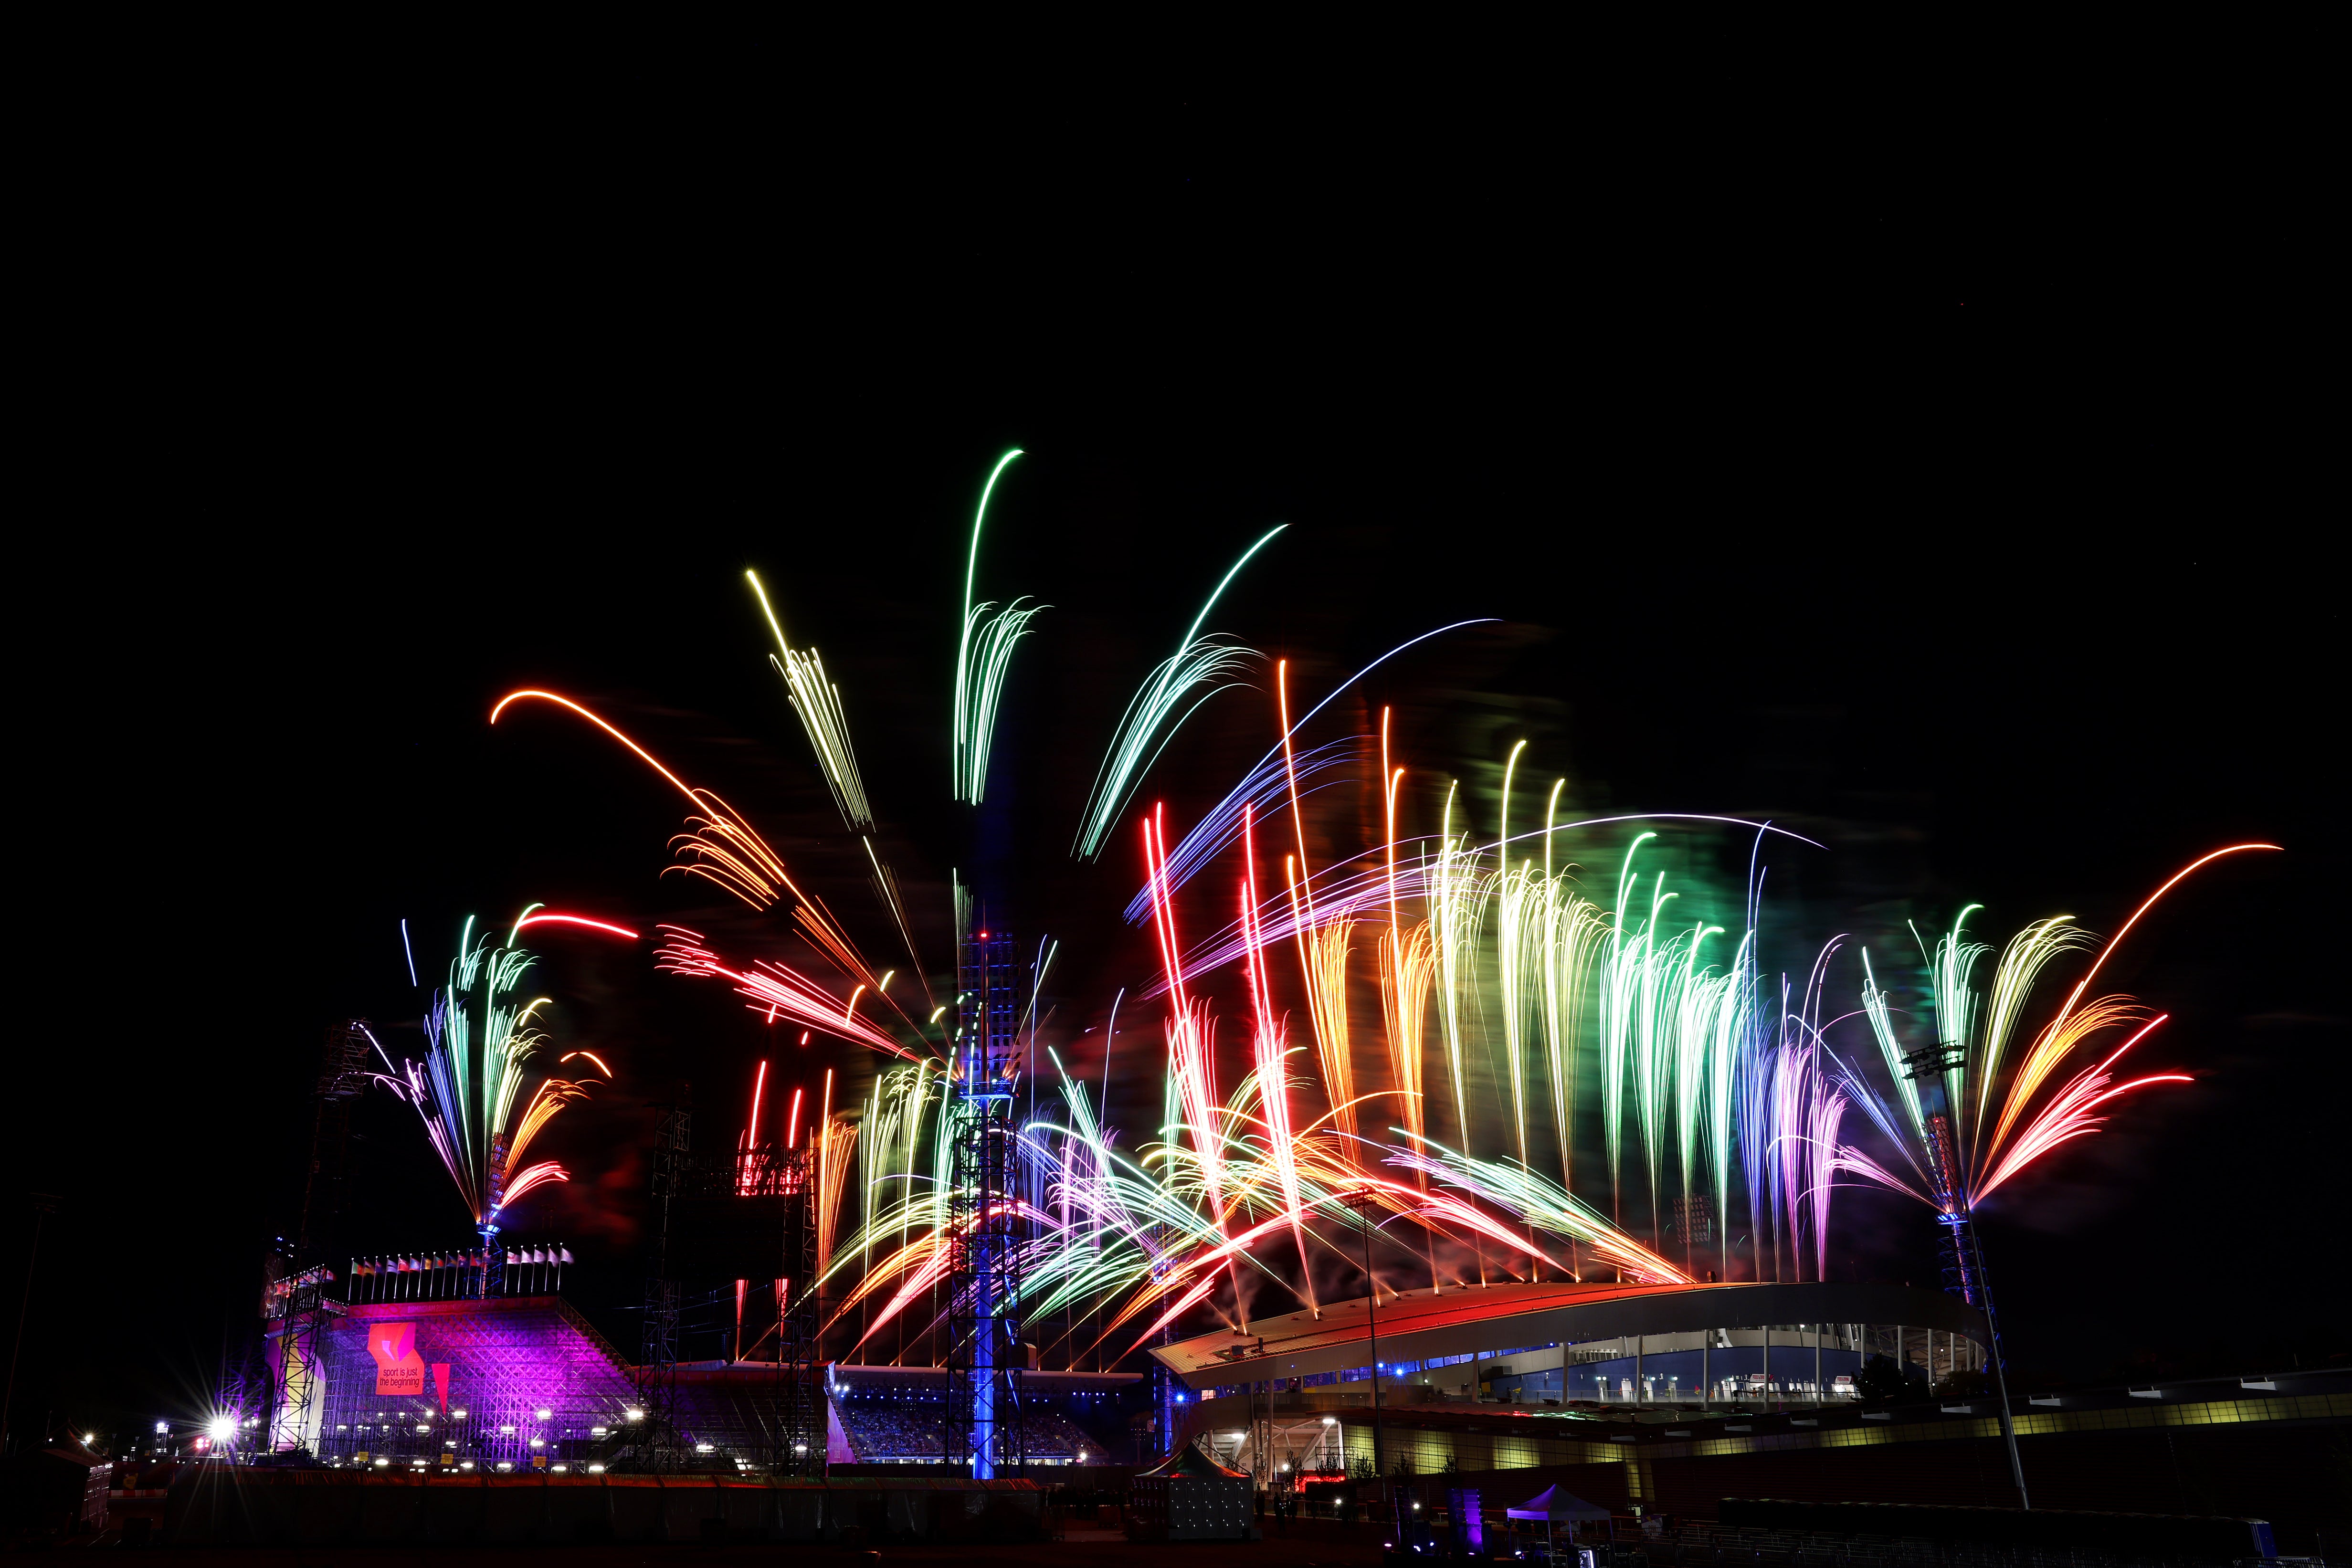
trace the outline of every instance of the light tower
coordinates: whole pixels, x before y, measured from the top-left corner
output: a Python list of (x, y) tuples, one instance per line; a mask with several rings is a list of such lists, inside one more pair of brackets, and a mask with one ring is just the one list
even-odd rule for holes
[(1905, 1075), (1914, 1082), (1928, 1153), (1938, 1222), (1944, 1230), (1939, 1242), (1943, 1289), (1983, 1312), (1992, 1342), (1990, 1357), (1999, 1395), (2000, 1424), (2021, 1508), (2030, 1508), (2006, 1386), (2003, 1349), (1979, 1237), (1973, 1227), (1972, 1202), (1950, 1106), (1966, 1061), (1966, 1045), (1948, 1040), (1905, 1055)]
[(1021, 1462), (1020, 1375), (1026, 1365), (1021, 1340), (1021, 1210), (1014, 1182), (1015, 1098), (1021, 1072), (1016, 965), (1012, 936), (987, 924), (984, 909), (960, 946), (958, 1030), (952, 1088), (952, 1220), (956, 1263), (950, 1298), (944, 1458), (952, 1465), (969, 1457), (974, 1479), (992, 1478), (1001, 1457)]

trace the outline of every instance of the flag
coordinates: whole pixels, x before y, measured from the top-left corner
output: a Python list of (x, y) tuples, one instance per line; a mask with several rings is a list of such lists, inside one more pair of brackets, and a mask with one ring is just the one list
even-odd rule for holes
[(520, 1256), (516, 1250), (509, 1249), (506, 1254), (505, 1262), (508, 1267), (520, 1267)]
[(574, 1262), (573, 1257), (568, 1248), (561, 1248), (557, 1260), (562, 1265), (569, 1265)]

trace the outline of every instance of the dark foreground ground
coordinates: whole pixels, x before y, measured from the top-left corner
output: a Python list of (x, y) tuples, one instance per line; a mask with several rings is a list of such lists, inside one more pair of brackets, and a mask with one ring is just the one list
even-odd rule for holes
[[(873, 1568), (877, 1557), (881, 1568), (1376, 1568), (1381, 1541), (1370, 1526), (1294, 1521), (1289, 1534), (1250, 1542), (1130, 1543), (1116, 1531), (1074, 1529), (1060, 1542), (886, 1545), (876, 1555), (805, 1543), (624, 1545), (566, 1546), (546, 1555), (583, 1568), (631, 1568), (654, 1564), (721, 1568), (789, 1564), (793, 1568)], [(303, 1568), (382, 1568), (397, 1562), (419, 1562), (438, 1568), (509, 1568), (541, 1554), (530, 1547), (418, 1547), (309, 1548), (173, 1548), (132, 1554), (177, 1568), (260, 1563)], [(74, 1552), (87, 1558), (89, 1548), (58, 1548), (41, 1556)]]

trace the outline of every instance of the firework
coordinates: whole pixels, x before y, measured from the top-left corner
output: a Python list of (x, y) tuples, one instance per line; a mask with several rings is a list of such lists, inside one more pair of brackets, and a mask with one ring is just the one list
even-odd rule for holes
[(1279, 526), (1265, 534), (1238, 559), (1206, 600), (1174, 652), (1146, 678), (1118, 725), (1083, 812), (1073, 852), (1087, 860), (1097, 856), (1149, 768), (1190, 716), (1223, 690), (1259, 655), (1252, 650), (1200, 635), (1200, 629), (1223, 591), (1253, 557), (1284, 529)]
[(951, 742), (953, 798), (977, 805), (983, 797), (996, 712), (1014, 647), (1044, 606), (1024, 608), (1025, 599), (1001, 608), (993, 602), (973, 603), (980, 540), (990, 497), (1006, 467), (1023, 454), (1017, 447), (1002, 455), (985, 482), (974, 517), (967, 566), (955, 680)]
[[(533, 904), (520, 917), (503, 944), (476, 934), (473, 916), (466, 921), (446, 987), (437, 989), (424, 1022), (428, 1045), (424, 1061), (404, 1061), (392, 1089), (418, 1113), (427, 1136), (476, 1225), (494, 1236), (501, 1211), (543, 1183), (568, 1181), (569, 1174), (558, 1162), (524, 1165), (524, 1155), (534, 1139), (562, 1109), (585, 1098), (594, 1080), (544, 1077), (514, 1116), (528, 1065), (546, 1040), (535, 1023), (546, 998), (522, 999), (519, 990), (534, 960), (515, 940), (522, 929), (539, 924), (598, 930), (633, 939), (635, 934), (613, 924), (547, 912)], [(592, 1051), (567, 1052), (562, 1063), (584, 1057), (608, 1080), (611, 1071)]]
[[(2190, 1080), (2178, 1073), (2155, 1074), (2117, 1084), (2110, 1074), (2115, 1064), (2166, 1019), (2125, 996), (2083, 997), (2118, 944), (2161, 899), (2193, 872), (2226, 855), (2278, 847), (2249, 842), (2218, 849), (2182, 868), (2141, 903), (2112, 940), (2101, 946), (2062, 915), (2031, 923), (2008, 942), (1995, 968), (1990, 1009), (1979, 1009), (1969, 983), (1975, 965), (1989, 947), (1964, 940), (1966, 908), (1930, 955), (1928, 993), (1935, 1043), (1906, 1050), (1898, 1037), (1891, 1007), (1864, 954), (1864, 1004), (1893, 1092), (1892, 1103), (1868, 1075), (1841, 1062), (1843, 1082), (1911, 1171), (1906, 1177), (1858, 1148), (1840, 1147), (1840, 1167), (1930, 1204), (1948, 1218), (1964, 1218), (1984, 1198), (2053, 1149), (2095, 1132), (2105, 1120), (2092, 1111), (2143, 1086)], [(2096, 958), (2012, 1066), (2006, 1051), (2039, 973), (2063, 953), (2095, 946)], [(2044, 1095), (2062, 1069), (2102, 1036), (2119, 1036), (2123, 1042)]]
[[(1289, 660), (1274, 664), (1276, 741), (1187, 831), (1141, 792), (1175, 736), (1259, 655), (1203, 629), (1227, 590), (1278, 528), (1241, 553), (1112, 726), (1071, 847), (1090, 861), (1135, 817), (1144, 875), (1126, 915), (1150, 928), (1157, 971), (1112, 1001), (1100, 1090), (1063, 1069), (1040, 1009), (1055, 944), (1041, 941), (1014, 1036), (1041, 1100), (1016, 1126), (1008, 1192), (1021, 1226), (1014, 1311), (1030, 1325), (1063, 1322), (1068, 1357), (1121, 1355), (1190, 1313), (1213, 1314), (1243, 1331), (1269, 1301), (1320, 1312), (1317, 1273), (1354, 1267), (1360, 1208), (1383, 1218), (1367, 1262), (1373, 1292), (1564, 1275), (1652, 1282), (1823, 1277), (1842, 1176), (1911, 1193), (1951, 1223), (2105, 1120), (2118, 1098), (2183, 1074), (2118, 1078), (2117, 1068), (2165, 1019), (2130, 998), (2089, 990), (2111, 952), (2062, 915), (2029, 924), (1998, 951), (1969, 936), (1976, 905), (1917, 941), (1926, 1005), (1906, 1016), (1888, 956), (1841, 936), (1798, 949), (1766, 920), (1763, 845), (1811, 842), (1765, 823), (1688, 812), (1560, 819), (1566, 779), (1550, 781), (1535, 827), (1531, 744), (1504, 753), (1491, 841), (1476, 799), (1433, 769), (1412, 775), (1436, 831), (1417, 825), (1386, 707), (1377, 735), (1316, 736), (1317, 716), (1376, 667), (1462, 622), (1399, 645), (1294, 716)], [(944, 1333), (972, 1203), (952, 1188), (958, 1047), (903, 1011), (839, 923), (740, 814), (571, 698), (532, 690), (509, 695), (558, 703), (626, 746), (688, 800), (671, 871), (704, 877), (759, 912), (791, 900), (791, 926), (837, 974), (825, 979), (769, 956), (734, 962), (692, 929), (663, 926), (655, 962), (667, 974), (727, 982), (760, 1015), (887, 1057), (841, 1108), (831, 1072), (807, 1109), (820, 1261), (827, 1328), (864, 1347)], [(1010, 659), (1039, 607), (975, 600), (984, 519), (1015, 448), (988, 474), (971, 523), (960, 619), (950, 752), (954, 798), (980, 803)], [(794, 650), (759, 579), (751, 577), (789, 695), (847, 831), (860, 840), (899, 938), (915, 951), (850, 742), (844, 697), (814, 649)], [(460, 1068), (455, 1045), (415, 1081), (454, 1176), (518, 1099), (517, 1056)], [(1746, 897), (1665, 866), (1679, 828), (1753, 835)], [(1156, 1057), (1156, 1093), (1120, 1093), (1127, 1132), (1106, 1124), (1112, 1052)], [(2097, 948), (2063, 1005), (2030, 1028), (2037, 984), (2060, 960)], [(514, 1152), (584, 1088), (552, 1078), (524, 1100)], [(490, 964), (465, 992), (471, 1019), (520, 976)], [(1824, 1018), (1849, 963), (1860, 970), (1859, 1020)], [(1119, 1006), (1158, 1008), (1144, 1045), (1118, 1045)], [(497, 1027), (527, 1057), (530, 1011), (514, 1001)], [(1802, 977), (1767, 972), (1767, 953), (1812, 953)], [(2120, 941), (2193, 864), (2124, 922)], [(1349, 987), (1378, 981), (1378, 1019)], [(804, 1107), (795, 1092), (785, 1141), (797, 1145)], [(961, 930), (972, 901), (959, 877), (952, 895)], [(1855, 1145), (1864, 1124), (1888, 1146)]]

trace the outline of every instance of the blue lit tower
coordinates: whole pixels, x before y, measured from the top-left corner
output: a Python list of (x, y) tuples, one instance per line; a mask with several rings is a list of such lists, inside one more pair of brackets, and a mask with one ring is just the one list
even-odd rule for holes
[(1007, 933), (988, 924), (984, 907), (967, 919), (959, 956), (959, 1015), (951, 1106), (953, 1224), (957, 1250), (950, 1313), (945, 1448), (949, 1464), (969, 1458), (975, 1479), (992, 1478), (1002, 1461), (1020, 1462), (1020, 1375), (1026, 1363), (1019, 1320), (1021, 1220), (1014, 1186), (1015, 1095), (1020, 1073), (1018, 977), (1013, 941)]

